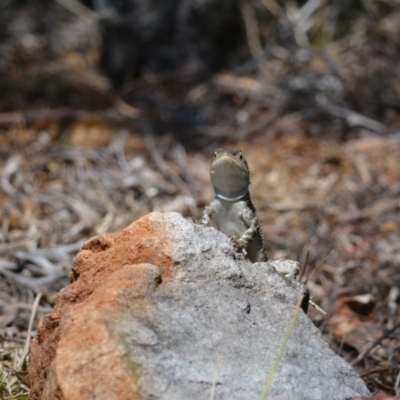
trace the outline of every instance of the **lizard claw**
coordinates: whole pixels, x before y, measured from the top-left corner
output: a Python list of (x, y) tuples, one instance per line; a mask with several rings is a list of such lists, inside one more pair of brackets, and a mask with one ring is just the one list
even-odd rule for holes
[(237, 250), (241, 252), (242, 252), (246, 257), (247, 253), (245, 249), (246, 246), (244, 242), (234, 236), (230, 236), (230, 240), (231, 240), (234, 246)]
[(234, 236), (230, 236), (230, 239), (233, 243), (236, 248), (240, 250), (245, 247), (242, 241)]

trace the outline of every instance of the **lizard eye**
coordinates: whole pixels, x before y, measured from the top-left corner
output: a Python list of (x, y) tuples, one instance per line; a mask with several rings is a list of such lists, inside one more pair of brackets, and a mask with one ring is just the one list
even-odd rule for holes
[(214, 158), (218, 157), (221, 153), (224, 153), (224, 150), (222, 148), (218, 148), (214, 153)]

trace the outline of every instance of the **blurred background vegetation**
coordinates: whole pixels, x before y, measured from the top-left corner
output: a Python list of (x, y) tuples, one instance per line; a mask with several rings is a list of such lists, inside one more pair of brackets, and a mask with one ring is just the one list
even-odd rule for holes
[(220, 146), (241, 148), (249, 162), (252, 174), (251, 191), (265, 234), (270, 256), (295, 258), (309, 265), (304, 278), (316, 302), (327, 312), (327, 316), (312, 308), (310, 316), (333, 348), (356, 367), (372, 392), (399, 395), (400, 377), (399, 354), (400, 216), (400, 0), (162, 0), (1, 0), (0, 5), (0, 289), (0, 398), (26, 398), (29, 388), (27, 351), (39, 318), (50, 311), (59, 289), (67, 284), (72, 259), (85, 240), (96, 234), (119, 230), (149, 211), (177, 211), (197, 219), (213, 194), (207, 177), (211, 153)]

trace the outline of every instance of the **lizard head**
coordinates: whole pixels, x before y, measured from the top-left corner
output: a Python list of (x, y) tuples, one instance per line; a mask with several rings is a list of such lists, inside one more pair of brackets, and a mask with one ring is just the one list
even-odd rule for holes
[(239, 199), (246, 195), (248, 191), (248, 187), (250, 183), (250, 175), (248, 165), (240, 150), (233, 150), (217, 149), (210, 167), (210, 173), (211, 181), (215, 191), (216, 196), (224, 200), (234, 201)]

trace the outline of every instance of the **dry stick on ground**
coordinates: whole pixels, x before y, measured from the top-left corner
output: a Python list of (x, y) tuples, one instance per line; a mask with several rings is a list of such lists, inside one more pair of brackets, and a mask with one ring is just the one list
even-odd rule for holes
[(171, 152), (171, 154), (174, 158), (177, 165), (180, 169), (182, 176), (188, 184), (193, 190), (194, 193), (199, 193), (203, 190), (203, 186), (189, 173), (187, 166), (187, 155), (185, 149), (181, 143), (177, 142)]
[(394, 384), (395, 394), (398, 399), (400, 396), (400, 371), (396, 378), (395, 385)]
[(400, 327), (400, 322), (399, 322), (392, 328), (387, 331), (379, 338), (373, 341), (371, 345), (365, 350), (361, 353), (360, 353), (356, 359), (351, 362), (351, 365), (354, 366), (358, 364), (361, 361), (377, 346), (385, 339), (387, 338)]
[(309, 255), (310, 254), (309, 249), (306, 253), (306, 256), (304, 261), (300, 268), (299, 274), (297, 280), (301, 282), (302, 279), (306, 270), (308, 265)]
[(319, 270), (330, 255), (332, 251), (331, 249), (327, 254), (320, 262), (316, 267), (305, 280), (304, 284), (306, 284)]
[(316, 310), (317, 310), (325, 316), (328, 314), (328, 313), (315, 303), (311, 297), (309, 300), (309, 303), (316, 308)]
[(121, 113), (116, 110), (111, 108), (98, 112), (90, 112), (82, 110), (77, 110), (66, 107), (65, 108), (61, 108), (37, 111), (19, 112), (0, 113), (0, 125), (24, 125), (36, 122), (49, 121), (69, 120), (74, 121), (94, 121), (99, 120), (114, 123), (118, 123), (125, 122), (132, 119), (132, 117), (127, 118), (125, 114)]
[(373, 119), (346, 108), (340, 107), (320, 101), (318, 101), (318, 106), (323, 110), (332, 116), (340, 118), (344, 120), (348, 126), (353, 127), (364, 127), (370, 130), (379, 134), (383, 134), (387, 131), (387, 127), (383, 124)]
[[(328, 252), (328, 253), (321, 261), (317, 266), (305, 280), (304, 284), (305, 284), (317, 273), (331, 253), (332, 250)], [(310, 298), (309, 303), (325, 316), (327, 315), (327, 312), (324, 310), (314, 302), (312, 298)], [(307, 265), (309, 252), (307, 252), (306, 261), (305, 260), (305, 265)], [(301, 270), (303, 270), (303, 266), (302, 265)], [(301, 279), (300, 277), (299, 280)]]
[(30, 318), (24, 349), (23, 353), (17, 364), (17, 370), (20, 370), (26, 358), (29, 353), (31, 340), (31, 334), (34, 320), (42, 294), (42, 292), (38, 293), (34, 301)]
[[(141, 119), (152, 120), (159, 120), (159, 114), (154, 111), (132, 106), (120, 99), (116, 99), (114, 103), (115, 108), (108, 108), (103, 111), (93, 112), (72, 109), (67, 107), (61, 108), (37, 111), (18, 112), (0, 113), (0, 126), (24, 126), (38, 122), (45, 122), (62, 121), (73, 122), (77, 121), (88, 122), (98, 121), (108, 123), (114, 125), (127, 125), (143, 120)], [(227, 125), (209, 125), (200, 123), (190, 129), (200, 132), (202, 136), (212, 137), (214, 140), (220, 139), (226, 139), (231, 137), (231, 128)]]
[(252, 56), (254, 60), (255, 60), (260, 71), (265, 77), (268, 77), (268, 70), (266, 65), (266, 61), (263, 49), (260, 41), (258, 24), (257, 21), (256, 16), (251, 4), (247, 1), (241, 1), (241, 9), (243, 16), (249, 49)]
[(106, 205), (107, 213), (96, 226), (95, 230), (96, 234), (102, 234), (108, 231), (112, 224), (115, 218), (116, 214), (116, 209), (110, 197), (107, 192), (104, 188), (99, 178), (94, 171), (92, 166), (89, 162), (85, 162), (86, 166), (87, 166), (93, 186), (97, 189), (97, 193), (102, 200), (102, 204)]
[(131, 105), (126, 102), (121, 98), (120, 99), (119, 97), (114, 99), (114, 106), (116, 110), (117, 110), (123, 115), (129, 118), (136, 119), (134, 118), (139, 118), (143, 115), (143, 111), (140, 109)]
[(87, 23), (92, 24), (98, 23), (101, 18), (101, 15), (87, 7), (78, 1), (76, 0), (56, 0), (57, 3)]
[(281, 6), (279, 4), (276, 0), (261, 0), (261, 2), (275, 18), (278, 18), (279, 16), (282, 12)]
[(166, 163), (163, 158), (155, 143), (154, 137), (150, 130), (149, 126), (146, 131), (145, 138), (145, 142), (151, 156), (154, 162), (159, 170), (165, 177), (169, 178), (174, 185), (183, 193), (187, 196), (192, 197), (192, 196), (187, 184), (178, 176), (174, 173)]

